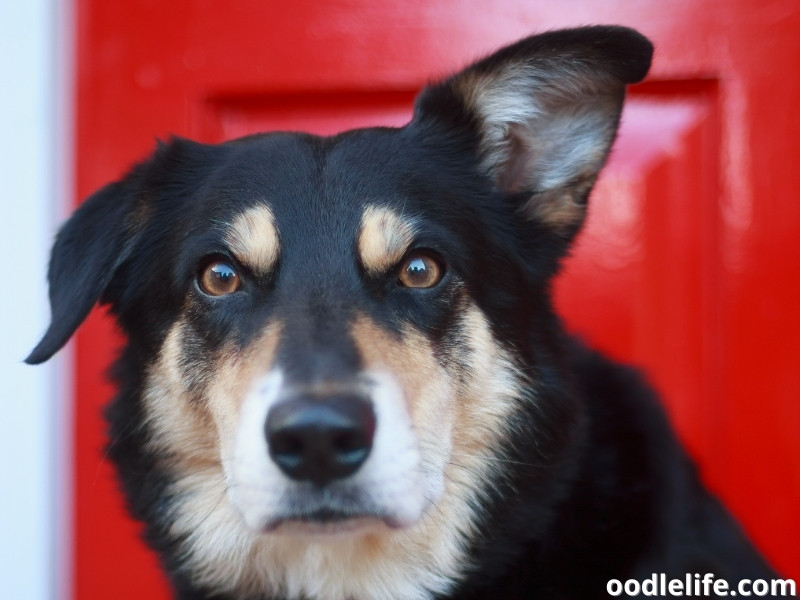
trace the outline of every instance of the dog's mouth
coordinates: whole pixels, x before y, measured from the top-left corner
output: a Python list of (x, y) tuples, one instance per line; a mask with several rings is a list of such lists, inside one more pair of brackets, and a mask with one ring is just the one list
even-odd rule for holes
[(349, 511), (327, 508), (323, 508), (300, 514), (288, 514), (268, 521), (262, 529), (263, 533), (294, 535), (320, 535), (324, 536), (348, 534), (356, 534), (382, 528), (395, 529), (400, 529), (409, 525), (393, 517), (374, 513)]
[(343, 483), (320, 488), (306, 484), (297, 487), (284, 495), (276, 510), (270, 514), (263, 514), (260, 523), (250, 523), (254, 528), (262, 533), (296, 535), (333, 535), (404, 529), (416, 522), (420, 516), (419, 511), (415, 510), (407, 513), (383, 506), (373, 498), (371, 493), (361, 486)]

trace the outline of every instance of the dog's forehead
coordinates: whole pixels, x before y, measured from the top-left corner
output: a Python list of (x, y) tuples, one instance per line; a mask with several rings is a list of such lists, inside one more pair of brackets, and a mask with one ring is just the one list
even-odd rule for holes
[(398, 253), (413, 233), (413, 219), (403, 215), (416, 200), (397, 185), (406, 166), (396, 159), (396, 144), (391, 130), (364, 130), (333, 138), (282, 134), (236, 142), (240, 145), (206, 188), (207, 200), (202, 220), (217, 228), (225, 243), (238, 258), (259, 270), (268, 270), (280, 256), (322, 257), (353, 251), (372, 255), (377, 262), (382, 248), (387, 245), (389, 253)]

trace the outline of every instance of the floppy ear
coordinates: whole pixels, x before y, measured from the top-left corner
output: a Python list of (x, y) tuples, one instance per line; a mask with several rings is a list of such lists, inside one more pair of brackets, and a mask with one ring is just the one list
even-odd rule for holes
[(130, 218), (135, 206), (135, 199), (127, 179), (106, 186), (87, 199), (59, 231), (52, 250), (48, 273), (50, 303), (51, 307), (51, 324), (40, 342), (25, 360), (29, 364), (38, 364), (47, 360), (66, 343), (102, 295), (117, 269), (129, 255), (135, 243), (137, 226)]
[(459, 136), (467, 132), (473, 141), (482, 168), (502, 192), (517, 199), (522, 213), (563, 237), (571, 237), (583, 222), (588, 195), (607, 156), (616, 133), (626, 84), (641, 81), (649, 69), (653, 48), (648, 40), (633, 30), (623, 27), (597, 26), (550, 32), (524, 39), (491, 55), (441, 83), (425, 89), (418, 98), (415, 109), (415, 122), (434, 121)]

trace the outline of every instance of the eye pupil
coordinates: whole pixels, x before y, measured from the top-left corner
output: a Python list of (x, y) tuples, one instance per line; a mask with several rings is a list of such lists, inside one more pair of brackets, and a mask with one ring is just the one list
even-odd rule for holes
[(236, 273), (227, 265), (223, 263), (212, 266), (212, 271), (217, 278), (224, 282), (228, 280), (232, 277), (236, 277)]
[(409, 261), (407, 269), (413, 274), (424, 273), (427, 269), (424, 261), (420, 258), (415, 258)]
[(230, 294), (238, 290), (240, 286), (240, 279), (238, 274), (234, 268), (228, 263), (224, 261), (214, 261), (207, 266), (203, 271), (199, 281), (201, 289), (208, 294), (215, 296), (220, 296)]

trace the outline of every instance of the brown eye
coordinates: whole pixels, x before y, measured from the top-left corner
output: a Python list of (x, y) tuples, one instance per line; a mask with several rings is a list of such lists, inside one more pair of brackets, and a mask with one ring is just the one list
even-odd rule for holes
[(219, 260), (209, 264), (202, 272), (199, 280), (199, 284), (202, 290), (208, 294), (214, 296), (221, 296), (230, 294), (236, 291), (240, 288), (240, 278), (235, 269), (227, 262)]
[(406, 258), (401, 267), (399, 275), (399, 281), (402, 286), (409, 288), (431, 288), (440, 282), (445, 271), (438, 261), (428, 254), (421, 252), (413, 252)]

